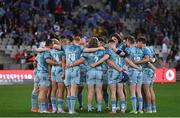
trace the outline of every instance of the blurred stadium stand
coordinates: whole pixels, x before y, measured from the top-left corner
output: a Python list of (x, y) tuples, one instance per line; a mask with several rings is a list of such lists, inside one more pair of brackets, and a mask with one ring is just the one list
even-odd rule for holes
[[(145, 34), (147, 38), (149, 44), (153, 46), (157, 55), (159, 59), (156, 67), (162, 67), (163, 56), (162, 49), (162, 43), (165, 42), (168, 47), (168, 52), (169, 54), (167, 67), (175, 67), (179, 70), (180, 60), (180, 53), (179, 51), (180, 47), (179, 43), (180, 37), (180, 0), (87, 0), (18, 0), (0, 0), (0, 68), (9, 69), (19, 68), (23, 69), (28, 68), (29, 63), (24, 63), (24, 59), (28, 57), (29, 55), (33, 55), (33, 51), (38, 47), (39, 47), (40, 43), (48, 39), (56, 37), (57, 38), (62, 36), (73, 35), (88, 36), (86, 37), (95, 36), (103, 36), (108, 39), (110, 35), (115, 32), (122, 32), (126, 35), (127, 34), (132, 34), (136, 35), (139, 33)], [(17, 60), (17, 54), (22, 53), (24, 54), (25, 51), (25, 56), (22, 56), (22, 60)]]

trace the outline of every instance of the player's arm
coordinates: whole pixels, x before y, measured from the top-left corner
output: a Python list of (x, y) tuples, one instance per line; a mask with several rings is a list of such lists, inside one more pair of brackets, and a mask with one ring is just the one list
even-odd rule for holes
[(46, 63), (53, 65), (61, 65), (62, 64), (61, 60), (60, 62), (57, 62), (49, 58), (48, 58), (44, 61), (46, 61)]
[(152, 63), (148, 62), (148, 67), (155, 71), (156, 68)]
[(151, 61), (150, 60), (150, 59), (148, 55), (145, 55), (143, 59), (139, 61), (134, 61), (134, 64), (138, 64), (136, 65), (140, 64), (144, 64)]
[(59, 45), (55, 44), (54, 43), (53, 48), (61, 50), (63, 48)]
[(121, 50), (120, 50), (115, 47), (111, 47), (112, 50), (120, 56), (123, 57), (127, 54), (123, 51)]
[(39, 48), (35, 49), (35, 52), (41, 52), (46, 51), (50, 51), (50, 49), (45, 47), (43, 48)]
[(140, 72), (142, 69), (142, 68), (133, 63), (133, 62), (126, 57), (125, 58), (126, 63), (130, 64), (128, 65), (139, 70)]
[(62, 57), (62, 65), (61, 63), (62, 67), (62, 77), (64, 80), (65, 76), (65, 64), (66, 66), (65, 61), (65, 57)]
[(106, 53), (101, 59), (94, 63), (90, 64), (91, 67), (94, 67), (106, 61), (109, 57), (108, 53), (107, 55)]
[(83, 52), (89, 53), (87, 52), (92, 52), (100, 50), (105, 50), (104, 47), (99, 47), (95, 48), (84, 48)]
[(48, 79), (51, 80), (51, 69), (52, 67), (49, 63), (48, 65)]
[(81, 64), (86, 60), (84, 59), (86, 58), (82, 57), (78, 60), (77, 60), (71, 64), (65, 66), (68, 68), (80, 65)]
[(123, 69), (115, 64), (112, 60), (108, 59), (107, 61), (108, 65), (120, 72), (123, 70)]

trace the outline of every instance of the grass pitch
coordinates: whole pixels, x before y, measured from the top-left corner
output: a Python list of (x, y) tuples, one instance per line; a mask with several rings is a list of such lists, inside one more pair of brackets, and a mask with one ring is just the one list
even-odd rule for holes
[[(163, 84), (155, 84), (155, 91), (157, 99), (157, 108), (158, 112), (153, 114), (146, 114), (148, 113), (140, 114), (136, 114), (138, 115), (127, 113), (123, 115), (123, 114), (118, 113), (114, 115), (109, 115), (105, 108), (103, 103), (103, 112), (101, 113), (97, 113), (96, 111), (89, 113), (86, 110), (87, 102), (86, 104), (87, 96), (86, 98), (87, 92), (85, 88), (83, 92), (84, 110), (82, 111), (77, 110), (78, 114), (77, 115), (61, 114), (48, 114), (32, 113), (30, 112), (31, 106), (31, 92), (33, 87), (34, 86), (29, 84), (23, 85), (0, 85), (0, 116), (9, 117), (13, 116), (16, 117), (20, 117), (18, 116), (25, 117), (25, 116), (32, 117), (68, 117), (72, 116), (79, 117), (114, 117), (112, 116), (119, 117), (127, 117), (131, 116), (140, 117), (147, 117), (145, 116), (152, 117), (164, 117), (166, 116), (171, 117), (175, 117), (180, 116), (180, 82), (175, 82), (177, 83)], [(130, 110), (131, 105), (129, 99), (129, 92), (128, 94), (128, 108), (127, 112), (131, 111)], [(76, 105), (76, 106), (78, 110), (78, 101)]]

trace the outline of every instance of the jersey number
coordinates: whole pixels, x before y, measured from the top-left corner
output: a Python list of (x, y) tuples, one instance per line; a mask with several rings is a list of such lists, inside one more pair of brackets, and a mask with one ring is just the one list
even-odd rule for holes
[(72, 53), (68, 55), (68, 59), (71, 61), (75, 61), (76, 60), (75, 55), (76, 54)]

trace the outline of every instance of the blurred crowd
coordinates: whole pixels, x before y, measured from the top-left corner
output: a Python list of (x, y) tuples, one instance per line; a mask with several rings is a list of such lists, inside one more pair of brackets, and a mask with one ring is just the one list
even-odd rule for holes
[[(143, 34), (145, 34), (149, 44), (154, 46), (161, 45), (160, 51), (163, 55), (163, 60), (179, 60), (179, 55), (180, 21), (180, 1), (176, 0), (88, 0), (90, 1), (84, 0), (0, 0), (0, 38), (14, 38), (14, 45), (39, 45), (43, 41), (56, 37), (77, 36), (85, 37), (87, 39), (92, 36), (100, 36), (105, 38), (109, 38), (112, 33), (119, 32), (117, 33), (123, 32), (123, 34), (132, 34), (136, 36)], [(129, 22), (133, 21), (135, 24), (129, 27), (124, 23), (128, 20)], [(170, 5), (173, 1), (175, 4)], [(134, 26), (136, 28), (132, 30)]]

